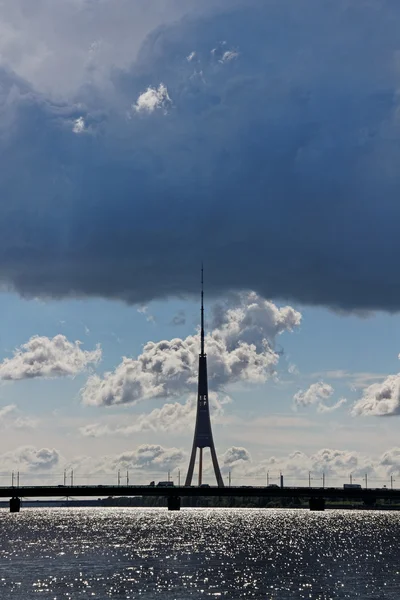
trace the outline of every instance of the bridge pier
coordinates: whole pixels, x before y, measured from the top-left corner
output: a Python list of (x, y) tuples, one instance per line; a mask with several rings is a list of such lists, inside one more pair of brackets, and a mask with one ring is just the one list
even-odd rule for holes
[(169, 496), (167, 500), (168, 506), (168, 510), (171, 511), (178, 511), (180, 510), (181, 502), (181, 498), (177, 496)]
[(14, 497), (12, 498), (11, 498), (9, 503), (10, 507), (10, 513), (16, 513), (20, 512), (21, 502), (19, 497)]
[(325, 509), (325, 499), (323, 498), (310, 498), (309, 501), (309, 505), (310, 511), (324, 511)]

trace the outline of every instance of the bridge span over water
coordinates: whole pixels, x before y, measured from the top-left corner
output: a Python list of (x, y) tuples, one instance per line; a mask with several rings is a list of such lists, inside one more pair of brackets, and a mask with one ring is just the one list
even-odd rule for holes
[(210, 487), (178, 486), (165, 487), (159, 486), (125, 485), (43, 486), (0, 487), (0, 498), (10, 499), (10, 512), (19, 512), (21, 498), (44, 498), (77, 497), (87, 498), (132, 496), (151, 497), (165, 497), (167, 505), (169, 510), (179, 510), (182, 497), (226, 497), (249, 498), (261, 497), (276, 498), (294, 498), (309, 499), (310, 510), (324, 510), (327, 499), (360, 500), (372, 505), (377, 499), (400, 501), (400, 489), (375, 488), (351, 488), (295, 487), (262, 487), (254, 486)]

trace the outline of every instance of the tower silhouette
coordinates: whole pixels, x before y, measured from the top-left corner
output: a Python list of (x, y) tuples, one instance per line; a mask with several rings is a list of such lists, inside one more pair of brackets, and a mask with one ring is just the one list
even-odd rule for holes
[(214, 444), (211, 426), (208, 393), (207, 360), (207, 356), (205, 352), (204, 329), (204, 298), (203, 275), (203, 266), (201, 272), (201, 351), (199, 355), (198, 385), (197, 410), (195, 429), (192, 450), (185, 485), (190, 486), (192, 481), (196, 458), (197, 449), (199, 449), (199, 472), (198, 485), (202, 485), (203, 457), (203, 449), (209, 447), (211, 455), (215, 476), (219, 487), (224, 487), (224, 485), (219, 466)]

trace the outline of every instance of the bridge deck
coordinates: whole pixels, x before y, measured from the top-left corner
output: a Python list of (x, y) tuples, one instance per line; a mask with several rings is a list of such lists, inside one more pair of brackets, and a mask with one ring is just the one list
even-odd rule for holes
[(168, 497), (172, 496), (187, 497), (193, 496), (222, 497), (282, 497), (340, 499), (358, 499), (363, 500), (367, 498), (400, 500), (400, 490), (383, 488), (369, 489), (357, 489), (302, 487), (232, 487), (219, 488), (215, 487), (159, 487), (132, 485), (127, 486), (105, 485), (87, 486), (36, 486), (0, 487), (0, 498), (18, 497), (23, 498), (53, 498), (69, 496), (76, 497), (140, 496), (155, 496)]

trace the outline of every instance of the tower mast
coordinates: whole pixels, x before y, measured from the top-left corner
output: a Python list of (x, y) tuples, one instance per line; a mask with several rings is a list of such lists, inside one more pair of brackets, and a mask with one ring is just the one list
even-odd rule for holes
[(204, 316), (204, 270), (202, 264), (201, 273), (201, 333), (199, 361), (198, 382), (197, 410), (194, 437), (191, 456), (187, 475), (185, 485), (190, 486), (192, 481), (196, 457), (197, 449), (199, 449), (199, 487), (202, 483), (203, 457), (203, 449), (209, 446), (215, 475), (219, 487), (224, 487), (224, 485), (219, 466), (214, 444), (211, 426), (208, 397), (207, 357), (205, 351)]
[(202, 263), (201, 272), (201, 351), (200, 356), (204, 357), (205, 355), (204, 348), (205, 350), (204, 333), (204, 270), (203, 265)]

